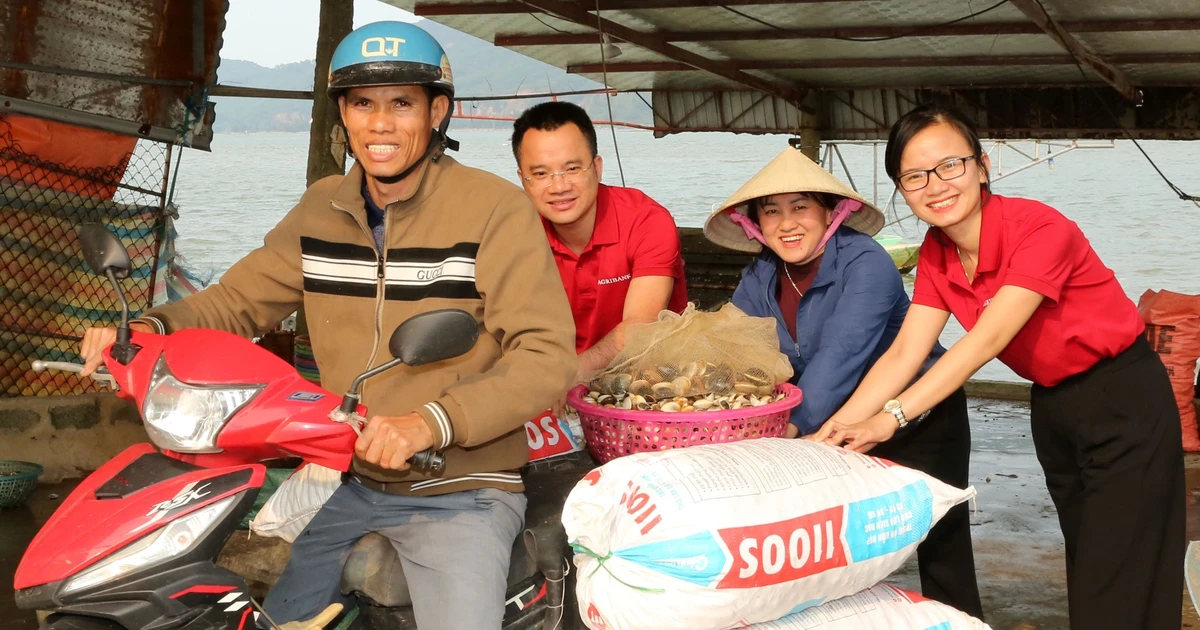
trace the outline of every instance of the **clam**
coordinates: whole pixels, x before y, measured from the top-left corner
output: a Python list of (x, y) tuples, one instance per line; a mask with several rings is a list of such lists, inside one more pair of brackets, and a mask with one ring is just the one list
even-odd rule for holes
[(633, 394), (644, 396), (649, 396), (653, 395), (650, 382), (644, 379), (632, 380), (628, 390)]
[(682, 407), (677, 402), (673, 401), (668, 401), (660, 404), (660, 411), (667, 412), (679, 412)]
[(682, 376), (685, 376), (692, 379), (695, 379), (703, 375), (707, 370), (709, 366), (704, 360), (697, 360), (684, 365), (680, 372)]
[(743, 380), (744, 380), (759, 386), (772, 384), (772, 379), (765, 371), (756, 367), (747, 369), (741, 376)]
[(758, 388), (757, 392), (759, 396), (770, 397), (774, 390), (774, 388), (769, 385), (765, 385)]
[(675, 395), (674, 386), (669, 382), (662, 382), (654, 384), (651, 388), (652, 396), (659, 399), (671, 398)]
[(608, 405), (616, 402), (616, 397), (610, 394), (603, 394), (597, 398), (597, 402), (602, 405)]
[(741, 394), (748, 394), (757, 392), (759, 386), (754, 384), (743, 381), (739, 381), (733, 385), (733, 390)]
[(667, 379), (655, 368), (647, 368), (640, 371), (637, 375), (637, 380), (642, 380), (646, 381), (652, 385), (665, 381), (669, 381), (671, 379)]
[(662, 380), (667, 381), (671, 381), (680, 375), (679, 367), (669, 364), (658, 365), (656, 369), (662, 377)]
[(727, 394), (732, 391), (734, 381), (733, 376), (733, 372), (726, 363), (715, 367), (710, 367), (701, 378), (701, 385), (706, 390), (721, 395)]
[(630, 391), (631, 386), (633, 379), (630, 374), (620, 373), (619, 374), (613, 375), (611, 383), (613, 393), (622, 393)]
[(711, 399), (705, 398), (700, 398), (693, 403), (693, 408), (697, 410), (702, 411), (712, 408), (715, 404)]
[(686, 396), (691, 392), (692, 386), (692, 380), (686, 376), (681, 376), (674, 379), (671, 383), (675, 394), (679, 396)]
[(616, 407), (622, 409), (627, 410), (632, 409), (632, 397), (627, 396), (623, 396), (617, 401)]

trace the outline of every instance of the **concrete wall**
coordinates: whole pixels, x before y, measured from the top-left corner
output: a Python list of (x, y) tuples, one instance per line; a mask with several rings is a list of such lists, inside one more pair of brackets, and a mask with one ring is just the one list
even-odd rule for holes
[(40, 481), (53, 483), (65, 478), (79, 477), (103, 464), (131, 444), (148, 441), (136, 406), (107, 393), (56, 397), (24, 397), (0, 399), (0, 459), (30, 461), (43, 465), (46, 470)]

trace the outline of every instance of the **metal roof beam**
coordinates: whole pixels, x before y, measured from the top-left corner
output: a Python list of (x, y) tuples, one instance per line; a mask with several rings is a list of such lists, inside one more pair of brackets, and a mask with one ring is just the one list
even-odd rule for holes
[(764, 92), (798, 104), (802, 96), (800, 86), (776, 83), (743, 72), (728, 61), (710, 59), (665, 42), (653, 34), (640, 32), (593, 14), (579, 4), (560, 0), (521, 0), (530, 7), (536, 8), (580, 25), (603, 31), (619, 39), (675, 60), (689, 70), (693, 69), (707, 72), (730, 80), (755, 90)]
[[(878, 58), (839, 58), (796, 60), (742, 60), (727, 62), (730, 67), (739, 70), (794, 70), (872, 68), (938, 67), (957, 66), (1032, 66), (1073, 65), (1077, 61), (1069, 55), (1039, 55), (1031, 56), (894, 57)], [(591, 63), (568, 65), (567, 72), (574, 74), (600, 74), (605, 70), (609, 73), (655, 72), (674, 72), (694, 70), (689, 64), (674, 62), (625, 62), (607, 64)], [(1111, 62), (1121, 64), (1200, 64), (1200, 53), (1136, 53), (1110, 56)]]
[[(867, 0), (600, 0), (600, 10), (682, 9), (727, 6), (776, 5), (783, 4), (813, 4), (835, 2), (854, 2)], [(425, 17), (529, 13), (531, 8), (518, 1), (501, 1), (499, 2), (440, 2), (436, 3), (424, 2), (415, 3), (414, 15)], [(595, 3), (573, 2), (564, 3), (586, 10), (595, 10)]]
[[(865, 38), (917, 36), (957, 36), (1040, 34), (1044, 31), (1034, 23), (1022, 22), (1018, 23), (962, 23), (947, 25), (909, 26), (883, 26), (781, 29), (693, 31), (663, 31), (656, 34), (667, 42), (756, 41), (771, 40)], [(1074, 33), (1157, 32), (1166, 31), (1200, 31), (1200, 19), (1164, 20), (1113, 20), (1061, 22), (1063, 27)], [(503, 34), (494, 37), (494, 45), (507, 47), (530, 46), (587, 45), (599, 43), (599, 36), (595, 33), (552, 33), (535, 35)]]
[(1066, 28), (1051, 17), (1040, 0), (1009, 0), (1012, 5), (1016, 7), (1041, 29), (1053, 38), (1082, 65), (1089, 68), (1111, 86), (1127, 100), (1136, 105), (1142, 104), (1142, 94), (1119, 69), (1094, 52), (1082, 42), (1072, 35)]

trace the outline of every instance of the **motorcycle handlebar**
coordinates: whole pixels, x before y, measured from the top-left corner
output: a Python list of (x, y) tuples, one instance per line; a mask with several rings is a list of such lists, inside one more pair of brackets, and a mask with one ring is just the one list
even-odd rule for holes
[[(414, 455), (406, 461), (414, 468), (436, 474), (443, 472), (445, 468), (445, 458), (443, 454), (432, 449), (427, 449)], [(329, 418), (335, 422), (348, 424), (358, 436), (362, 437), (362, 429), (366, 424), (367, 420), (355, 411), (347, 412), (338, 407), (330, 411)]]
[(436, 452), (431, 449), (427, 449), (416, 454), (408, 460), (408, 463), (417, 469), (427, 471), (435, 474), (443, 472), (445, 467), (445, 459), (442, 453)]
[[(66, 362), (34, 360), (31, 365), (32, 369), (35, 373), (39, 373), (49, 370), (55, 370), (79, 374), (84, 368), (84, 364)], [(94, 380), (114, 385), (115, 381), (108, 370), (105, 366), (101, 366), (89, 376)]]

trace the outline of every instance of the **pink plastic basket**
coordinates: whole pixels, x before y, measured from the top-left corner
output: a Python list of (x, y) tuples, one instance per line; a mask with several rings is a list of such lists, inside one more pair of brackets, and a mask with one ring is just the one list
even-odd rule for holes
[(733, 410), (690, 412), (669, 412), (630, 410), (603, 407), (585, 402), (583, 398), (589, 389), (584, 385), (575, 386), (568, 394), (568, 403), (578, 412), (589, 451), (601, 463), (630, 454), (707, 444), (724, 443), (756, 438), (785, 436), (790, 410), (800, 404), (803, 398), (801, 390), (792, 384), (783, 384), (775, 391), (785, 393), (785, 399), (767, 405)]

